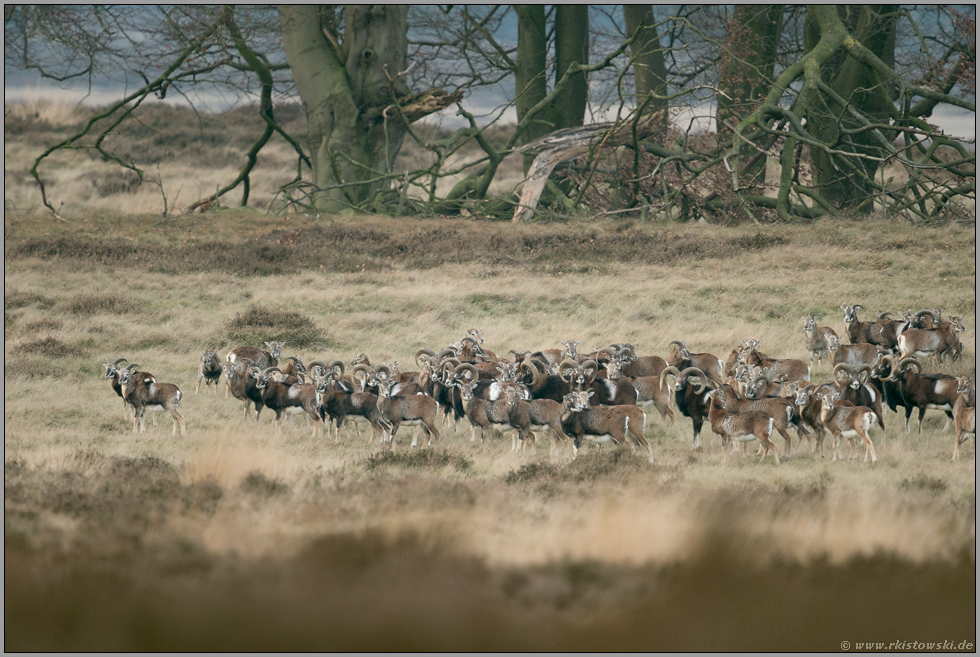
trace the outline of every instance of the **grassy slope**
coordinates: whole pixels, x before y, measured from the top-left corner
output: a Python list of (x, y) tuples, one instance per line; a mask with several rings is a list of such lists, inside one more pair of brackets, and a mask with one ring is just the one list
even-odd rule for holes
[[(924, 436), (905, 436), (893, 414), (885, 437), (875, 434), (879, 463), (829, 463), (802, 451), (777, 468), (748, 457), (722, 461), (716, 436), (707, 432), (704, 452), (690, 451), (690, 421), (667, 425), (650, 415), (647, 432), (655, 447), (655, 466), (626, 451), (588, 449), (578, 460), (509, 452), (509, 440), (470, 445), (468, 428), (447, 432), (435, 453), (386, 456), (352, 436), (338, 445), (311, 439), (303, 422), (292, 421), (278, 438), (265, 417), (259, 426), (244, 424), (239, 401), (195, 393), (197, 350), (229, 347), (233, 320), (251, 307), (298, 312), (316, 327), (285, 353), (348, 361), (359, 352), (409, 368), (418, 347), (440, 347), (476, 326), (496, 352), (554, 347), (560, 339), (578, 339), (589, 347), (620, 341), (638, 342), (642, 353), (664, 354), (672, 338), (723, 357), (740, 338), (759, 338), (770, 355), (804, 358), (800, 315), (813, 312), (843, 334), (840, 303), (861, 303), (867, 310), (941, 307), (966, 318), (966, 357), (944, 371), (975, 371), (975, 237), (972, 227), (914, 228), (890, 223), (823, 221), (809, 228), (782, 226), (729, 228), (618, 223), (517, 226), (458, 220), (274, 219), (241, 210), (160, 223), (154, 217), (87, 213), (68, 223), (8, 212), (5, 218), (5, 461), (6, 645), (13, 649), (570, 649), (835, 649), (843, 639), (936, 636), (965, 639), (974, 631), (975, 488), (972, 444), (964, 461), (950, 462), (953, 438), (937, 412), (928, 412)], [(183, 389), (189, 436), (173, 439), (168, 420), (134, 438), (101, 372), (101, 360), (122, 355)]]

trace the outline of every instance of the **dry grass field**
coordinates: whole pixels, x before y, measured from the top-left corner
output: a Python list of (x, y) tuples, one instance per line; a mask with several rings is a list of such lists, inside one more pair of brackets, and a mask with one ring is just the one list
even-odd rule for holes
[[(606, 220), (517, 226), (476, 220), (271, 216), (252, 210), (224, 210), (165, 221), (129, 208), (80, 207), (62, 222), (18, 203), (4, 214), (5, 650), (96, 651), (151, 650), (291, 651), (600, 650), (839, 650), (843, 642), (946, 641), (976, 643), (975, 445), (966, 444), (960, 461), (951, 461), (954, 438), (940, 411), (928, 411), (923, 435), (903, 433), (904, 419), (886, 413), (887, 432), (873, 432), (879, 462), (822, 460), (803, 444), (777, 466), (750, 453), (722, 459), (720, 439), (705, 427), (703, 450), (691, 450), (691, 422), (680, 415), (673, 425), (650, 413), (645, 434), (654, 446), (654, 465), (627, 449), (585, 447), (579, 454), (511, 453), (509, 436), (471, 444), (469, 427), (445, 428), (436, 447), (390, 451), (352, 434), (340, 440), (314, 439), (303, 420), (291, 419), (277, 436), (267, 410), (258, 424), (243, 419), (241, 402), (212, 391), (195, 394), (198, 351), (285, 340), (285, 355), (350, 361), (358, 352), (411, 369), (417, 348), (440, 348), (476, 326), (494, 351), (552, 348), (570, 338), (589, 348), (629, 340), (644, 354), (665, 355), (671, 339), (724, 357), (740, 339), (757, 338), (771, 356), (806, 358), (800, 315), (813, 313), (844, 334), (840, 304), (863, 304), (862, 320), (878, 309), (941, 307), (965, 320), (965, 358), (930, 370), (975, 373), (975, 225), (912, 227), (897, 221), (826, 219), (809, 226), (722, 227)], [(169, 417), (135, 436), (100, 364), (122, 356), (181, 388), (188, 435), (172, 437)], [(826, 361), (813, 379), (830, 380)]]

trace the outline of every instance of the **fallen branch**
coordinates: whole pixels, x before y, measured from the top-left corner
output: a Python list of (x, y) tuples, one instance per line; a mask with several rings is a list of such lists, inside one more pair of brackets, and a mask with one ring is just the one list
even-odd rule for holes
[(513, 223), (529, 221), (533, 215), (541, 195), (553, 170), (561, 162), (588, 153), (600, 141), (604, 148), (612, 148), (646, 138), (655, 132), (661, 112), (641, 116), (635, 123), (635, 134), (633, 121), (599, 123), (556, 131), (518, 148), (513, 152), (538, 151), (529, 171), (517, 206), (512, 219)]

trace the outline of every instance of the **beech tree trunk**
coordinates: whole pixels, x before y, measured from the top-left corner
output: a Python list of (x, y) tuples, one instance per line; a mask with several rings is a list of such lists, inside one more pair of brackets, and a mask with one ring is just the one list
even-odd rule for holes
[(664, 97), (667, 93), (667, 73), (664, 55), (650, 5), (622, 5), (627, 36), (631, 35), (639, 29), (639, 34), (630, 47), (633, 64), (637, 107), (644, 106), (644, 114), (655, 114), (662, 111), (659, 122), (654, 126), (654, 131), (650, 138), (660, 144), (665, 144), (669, 120), (668, 110), (668, 101)]
[[(515, 77), (516, 108), (519, 122), (548, 95), (547, 42), (546, 14), (544, 5), (515, 5), (518, 22), (518, 36)], [(588, 96), (587, 77), (585, 71), (573, 70), (565, 85), (545, 109), (541, 110), (525, 128), (520, 136), (521, 143), (529, 143), (555, 130), (583, 125)], [(587, 66), (588, 62), (588, 5), (557, 5), (555, 13), (555, 61), (553, 74), (556, 85), (575, 65)], [(524, 161), (525, 173), (529, 169), (532, 159), (529, 154)]]
[[(529, 111), (547, 96), (546, 59), (547, 49), (545, 5), (515, 5), (518, 22), (518, 36), (515, 77), (515, 107), (519, 120), (527, 115)], [(545, 135), (555, 128), (548, 111), (542, 111), (526, 127), (520, 136), (521, 143), (528, 143)], [(524, 171), (527, 172), (534, 158), (530, 153), (524, 156)]]
[(384, 112), (397, 98), (408, 94), (408, 88), (399, 73), (405, 70), (407, 54), (407, 5), (347, 5), (344, 10), (345, 29), (342, 35), (334, 33), (326, 12), (316, 5), (285, 5), (279, 7), (284, 46), (295, 83), (307, 115), (314, 185), (319, 189), (313, 194), (313, 207), (322, 212), (336, 212), (363, 204), (388, 185), (387, 180), (377, 180), (390, 173), (406, 132), (404, 121), (393, 111)]
[[(777, 48), (782, 30), (783, 5), (736, 5), (729, 27), (727, 46), (720, 65), (716, 118), (718, 134), (730, 132), (729, 125), (736, 125), (762, 103), (772, 85)], [(740, 172), (739, 186), (747, 190), (758, 191), (765, 183), (766, 156), (756, 159), (753, 165)]]
[[(554, 77), (556, 85), (573, 64), (587, 65), (589, 56), (589, 37), (588, 4), (581, 5), (556, 5), (555, 26), (555, 43), (556, 59)], [(566, 87), (554, 100), (554, 104), (557, 129), (577, 127), (583, 124), (588, 98), (588, 80), (585, 72), (580, 70), (573, 73)]]
[[(889, 87), (867, 63), (848, 55), (840, 59), (839, 67), (829, 79), (829, 86), (835, 94), (822, 96), (825, 102), (812, 105), (807, 114), (812, 133), (825, 144), (839, 144), (837, 148), (858, 154), (882, 157), (885, 152), (872, 131), (858, 131), (844, 136), (845, 132), (861, 128), (861, 122), (848, 111), (854, 107), (874, 123), (887, 125), (892, 101)], [(816, 176), (816, 186), (823, 190), (824, 198), (833, 205), (861, 213), (871, 212), (874, 189), (871, 183), (878, 171), (878, 163), (873, 160), (858, 158), (853, 159), (855, 169), (841, 167), (831, 154), (823, 150), (814, 150), (812, 154)], [(856, 40), (885, 63), (894, 62), (894, 5), (863, 5), (844, 12), (844, 18), (853, 20), (856, 13), (856, 24), (851, 33)], [(825, 29), (838, 23), (825, 21), (820, 27)]]

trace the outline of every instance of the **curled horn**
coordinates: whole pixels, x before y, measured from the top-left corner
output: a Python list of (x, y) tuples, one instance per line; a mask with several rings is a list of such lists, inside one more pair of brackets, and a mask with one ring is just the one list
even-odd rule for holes
[(539, 373), (545, 373), (549, 371), (550, 365), (546, 362), (538, 358), (528, 358), (529, 362), (537, 369)]
[(449, 374), (455, 374), (455, 368), (460, 365), (460, 361), (455, 358), (448, 358), (440, 363), (441, 370), (440, 374), (443, 381), (448, 380), (447, 370), (448, 368)]
[(309, 364), (309, 371), (316, 376), (315, 370), (318, 369), (322, 370), (323, 372), (322, 376), (326, 374), (331, 368), (323, 361), (318, 359), (314, 359)]
[(890, 376), (882, 378), (881, 376), (875, 377), (884, 380), (896, 380), (895, 378), (899, 370), (897, 358), (889, 352), (883, 351), (880, 352), (875, 366), (872, 372), (879, 370), (883, 367), (883, 365), (887, 364), (891, 367)]
[(934, 325), (938, 324), (938, 319), (936, 313), (929, 309), (925, 309), (919, 311), (914, 314), (914, 321), (919, 322), (923, 316), (928, 315)]
[(678, 345), (680, 348), (680, 350), (687, 350), (687, 348), (686, 344), (682, 341), (676, 340), (674, 340), (670, 342), (669, 341), (668, 346), (673, 345)]
[(381, 378), (380, 375), (384, 374), (383, 379), (384, 380), (391, 378), (392, 374), (392, 369), (383, 363), (378, 365), (374, 369), (374, 373)]
[(880, 351), (879, 354), (879, 364), (887, 363), (891, 365), (893, 372), (898, 369), (898, 361), (896, 357), (891, 353), (886, 351)]
[(694, 392), (699, 393), (703, 392), (706, 387), (714, 388), (710, 380), (701, 369), (694, 367), (689, 367), (681, 372), (681, 377), (685, 377), (690, 380), (691, 378), (698, 380), (698, 389)]
[(441, 362), (448, 358), (454, 358), (459, 354), (456, 350), (450, 347), (447, 347), (440, 351), (435, 357), (438, 362)]
[(522, 372), (525, 368), (531, 372), (531, 388), (535, 387), (539, 381), (540, 373), (538, 369), (530, 359), (526, 358), (521, 361), (518, 370)]
[(472, 345), (471, 348), (474, 354), (485, 355), (485, 353), (479, 343), (476, 339), (470, 336), (465, 336), (460, 342), (461, 345), (468, 342)]
[(140, 365), (136, 363), (129, 363), (124, 369), (129, 371), (132, 372), (138, 372), (140, 367)]
[(339, 369), (339, 373), (338, 378), (343, 376), (345, 372), (345, 365), (343, 361), (338, 359), (331, 362), (328, 367), (328, 370), (332, 370)]
[(842, 378), (838, 375), (842, 372), (846, 372), (848, 377), (854, 374), (854, 370), (849, 366), (845, 363), (841, 363), (834, 367), (833, 372), (835, 380)]
[(593, 371), (592, 375), (588, 377), (586, 385), (590, 385), (595, 379), (598, 374), (599, 368), (597, 361), (590, 359), (584, 362), (579, 366), (581, 371), (584, 373), (587, 370), (591, 368)]
[(246, 357), (239, 357), (234, 361), (226, 364), (232, 367), (234, 371), (241, 372), (243, 367), (247, 375), (250, 367), (255, 367), (256, 365), (255, 361)]
[(922, 370), (921, 363), (916, 359), (911, 357), (902, 360), (899, 362), (898, 367), (900, 370), (913, 365), (916, 369), (915, 373), (919, 374)]
[(680, 372), (675, 366), (669, 366), (661, 372), (659, 379), (660, 382), (659, 389), (662, 389), (663, 385), (664, 377), (666, 375), (674, 376), (675, 380), (681, 376)]
[(579, 364), (577, 360), (569, 359), (565, 359), (558, 365), (558, 373), (560, 377), (570, 383), (574, 374), (570, 375), (567, 380), (564, 375), (564, 371), (567, 369), (571, 369), (577, 372), (579, 368)]
[[(122, 362), (127, 362), (129, 361), (125, 358), (119, 358), (114, 361), (112, 361), (112, 364), (118, 367), (118, 365)], [(108, 364), (110, 362), (108, 358), (107, 357), (106, 361)]]
[(432, 349), (423, 348), (418, 350), (415, 354), (415, 361), (417, 365), (420, 365), (420, 357), (424, 355), (427, 357), (421, 362), (428, 363), (432, 360), (430, 359), (436, 358), (436, 354)]
[[(859, 380), (862, 384), (867, 382), (871, 375), (871, 366), (867, 364), (862, 364), (857, 368), (856, 373)], [(865, 376), (862, 380), (861, 376), (863, 373)]]
[(616, 352), (615, 355), (622, 363), (631, 362), (635, 360), (634, 353), (629, 347), (623, 347)]
[(621, 353), (625, 351), (628, 355), (628, 350), (624, 348), (624, 349), (619, 352), (617, 352), (615, 348), (611, 346), (607, 347), (604, 347), (595, 351), (596, 359), (597, 361), (601, 355), (606, 355), (610, 360), (615, 357), (619, 357)]
[(470, 374), (469, 382), (475, 384), (479, 378), (479, 372), (475, 366), (469, 363), (461, 363), (455, 367), (454, 373), (461, 374), (462, 372), (466, 372)]
[(351, 376), (356, 379), (362, 377), (358, 377), (358, 374), (364, 372), (364, 379), (366, 379), (368, 374), (370, 371), (370, 367), (363, 363), (358, 363), (352, 368), (351, 372)]

